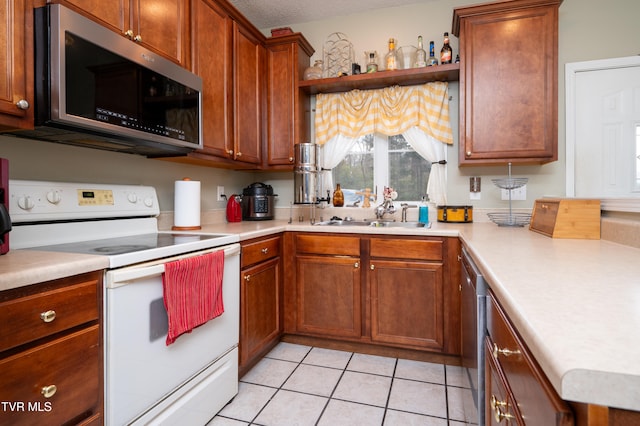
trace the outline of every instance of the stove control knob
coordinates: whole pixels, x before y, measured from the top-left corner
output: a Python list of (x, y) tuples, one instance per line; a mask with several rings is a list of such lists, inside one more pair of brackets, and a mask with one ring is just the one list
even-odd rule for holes
[(47, 193), (46, 198), (49, 203), (56, 205), (60, 203), (62, 199), (62, 198), (59, 192), (54, 190), (52, 190)]
[(35, 204), (31, 198), (31, 197), (27, 196), (23, 196), (18, 199), (18, 205), (20, 209), (25, 210), (31, 210), (35, 205)]
[(153, 198), (151, 197), (146, 197), (144, 200), (144, 205), (147, 207), (153, 207)]
[(133, 193), (129, 193), (127, 196), (128, 201), (131, 203), (135, 203), (139, 200), (138, 199), (137, 195)]

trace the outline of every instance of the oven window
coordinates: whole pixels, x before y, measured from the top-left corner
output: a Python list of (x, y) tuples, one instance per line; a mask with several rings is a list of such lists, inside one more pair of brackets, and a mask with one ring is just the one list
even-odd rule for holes
[(65, 37), (65, 63), (66, 81), (74, 84), (65, 84), (66, 114), (75, 116), (196, 144), (199, 144), (198, 91), (165, 77), (102, 48), (67, 31)]

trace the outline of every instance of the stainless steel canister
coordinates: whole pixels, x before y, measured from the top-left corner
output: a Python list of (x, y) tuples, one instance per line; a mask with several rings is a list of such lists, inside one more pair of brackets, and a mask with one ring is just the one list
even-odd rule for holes
[(318, 190), (318, 180), (320, 168), (319, 161), (319, 149), (318, 145), (311, 143), (300, 143), (294, 145), (294, 153), (295, 157), (294, 170), (294, 204), (312, 204), (316, 202)]

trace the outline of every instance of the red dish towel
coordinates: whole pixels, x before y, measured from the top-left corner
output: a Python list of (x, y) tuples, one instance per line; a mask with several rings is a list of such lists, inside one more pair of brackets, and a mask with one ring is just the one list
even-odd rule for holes
[(164, 304), (168, 315), (168, 332), (165, 345), (170, 345), (181, 335), (188, 332), (214, 318), (221, 315), (224, 311), (222, 287), (224, 264), (224, 251), (220, 250), (209, 254), (182, 259), (165, 264), (165, 271), (163, 277)]

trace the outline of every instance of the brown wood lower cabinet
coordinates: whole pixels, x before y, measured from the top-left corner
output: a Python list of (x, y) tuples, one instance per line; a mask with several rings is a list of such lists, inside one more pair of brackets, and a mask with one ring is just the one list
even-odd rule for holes
[(485, 342), (485, 353), (487, 369), (486, 420), (488, 425), (499, 424), (504, 420), (509, 420), (513, 424), (532, 426), (548, 426), (555, 425), (570, 426), (574, 424), (573, 412), (565, 401), (560, 398), (511, 324), (508, 318), (490, 291), (487, 309), (487, 325), (488, 335)]
[(241, 262), (242, 266), (240, 287), (241, 291), (239, 370), (241, 376), (247, 371), (269, 350), (278, 342), (282, 332), (282, 306), (281, 240), (280, 236), (257, 239), (242, 243), (242, 249)]
[[(102, 271), (0, 292), (0, 320), (2, 324), (0, 356), (0, 402), (0, 423), (15, 425), (50, 424), (101, 424), (103, 408), (103, 356), (101, 316), (102, 310)], [(26, 332), (27, 328), (33, 329), (32, 335)], [(16, 333), (6, 333), (13, 329)]]
[(360, 275), (360, 261), (358, 257), (327, 257), (306, 255), (296, 257), (297, 293), (297, 331), (334, 337), (348, 337), (359, 338), (362, 333), (362, 309)]
[(285, 247), (294, 254), (285, 260), (285, 333), (380, 346), (427, 351), (442, 354), (458, 355), (460, 350), (459, 266), (456, 258), (460, 248), (458, 238), (430, 237), (411, 237), (306, 233), (287, 233)]

